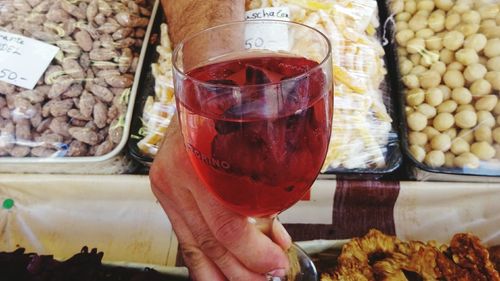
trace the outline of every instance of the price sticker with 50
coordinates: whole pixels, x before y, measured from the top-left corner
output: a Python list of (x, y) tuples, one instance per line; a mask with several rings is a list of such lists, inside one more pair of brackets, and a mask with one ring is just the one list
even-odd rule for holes
[[(277, 22), (276, 24), (263, 28), (257, 25), (248, 25), (245, 31), (245, 47), (248, 49), (265, 49), (273, 51), (288, 51), (289, 45), (288, 26)], [(290, 21), (290, 12), (288, 7), (268, 7), (266, 8), (255, 9), (245, 12), (246, 20), (273, 20)]]
[(0, 31), (0, 81), (4, 82), (28, 89), (33, 89), (38, 81), (45, 71), (52, 60), (59, 50), (58, 47), (23, 36), (11, 33)]

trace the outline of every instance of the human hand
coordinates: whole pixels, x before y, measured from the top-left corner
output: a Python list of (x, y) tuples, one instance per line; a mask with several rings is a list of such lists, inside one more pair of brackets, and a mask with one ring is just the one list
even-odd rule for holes
[(184, 146), (178, 120), (176, 115), (170, 125), (163, 144), (150, 170), (150, 178), (153, 192), (168, 215), (178, 239), (184, 260), (190, 271), (191, 278), (198, 281), (205, 280), (213, 281), (234, 280), (266, 280), (265, 274), (272, 272), (274, 276), (284, 276), (289, 263), (284, 251), (291, 246), (291, 238), (281, 224), (275, 219), (268, 237), (245, 217), (231, 211), (220, 204), (207, 190), (194, 171)]

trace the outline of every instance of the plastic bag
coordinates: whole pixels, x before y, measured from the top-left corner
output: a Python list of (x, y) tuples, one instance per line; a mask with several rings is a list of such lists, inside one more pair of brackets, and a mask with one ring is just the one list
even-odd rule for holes
[(358, 171), (367, 170), (385, 169), (396, 164), (387, 162), (389, 147), (397, 142), (397, 133), (393, 130), (390, 108), (390, 97), (385, 89), (385, 80), (386, 72), (384, 58), (384, 51), (376, 33), (379, 24), (376, 1), (346, 0), (329, 0), (319, 1), (297, 0), (249, 0), (246, 7), (250, 9), (272, 6), (286, 6), (290, 8), (291, 20), (317, 28), (330, 38), (332, 43), (333, 69), (335, 85), (334, 114), (331, 140), (327, 157), (322, 172), (341, 172), (353, 169)]
[[(431, 3), (427, 1), (420, 2), (395, 0), (389, 2), (391, 17), (395, 29), (393, 42), (396, 47), (402, 88), (404, 89), (404, 115), (407, 127), (403, 143), (407, 153), (419, 170), (435, 173), (500, 176), (500, 104), (498, 97), (500, 90), (500, 1), (464, 1)], [(419, 175), (419, 179), (444, 179), (426, 173)]]
[(136, 0), (113, 1), (103, 0), (0, 0), (0, 31), (22, 35), (59, 47), (59, 51), (33, 90), (25, 89), (0, 81), (0, 156), (9, 157), (58, 157), (101, 156), (109, 153), (120, 144), (125, 143), (127, 135), (123, 133), (128, 109), (128, 101), (139, 61), (139, 56), (151, 14), (152, 1)]

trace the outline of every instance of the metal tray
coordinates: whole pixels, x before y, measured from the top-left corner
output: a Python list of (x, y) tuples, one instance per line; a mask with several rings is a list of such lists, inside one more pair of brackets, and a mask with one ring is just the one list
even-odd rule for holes
[[(148, 169), (152, 165), (153, 158), (143, 154), (137, 147), (138, 139), (133, 135), (138, 135), (138, 132), (142, 125), (140, 120), (146, 99), (149, 96), (154, 95), (154, 85), (155, 81), (150, 67), (146, 67), (142, 72), (139, 86), (142, 92), (136, 97), (134, 116), (131, 127), (131, 136), (128, 143), (129, 154), (132, 158), (143, 166), (135, 171), (137, 173), (147, 173)], [(387, 166), (382, 168), (364, 169), (353, 169), (341, 168), (331, 169), (320, 175), (320, 178), (327, 179), (333, 179), (338, 177), (347, 178), (357, 178), (361, 177), (369, 179), (377, 179), (392, 173), (399, 168), (402, 163), (402, 155), (399, 142), (399, 133), (397, 139), (387, 146), (386, 160)], [(397, 132), (396, 122), (398, 114), (392, 110), (393, 100), (397, 93), (392, 88), (392, 79), (390, 71), (386, 76), (385, 82), (382, 86), (387, 96), (387, 107), (393, 120), (393, 130)], [(145, 58), (145, 65), (147, 66), (156, 61), (158, 57), (156, 50), (157, 44), (152, 44), (147, 47)], [(160, 29), (160, 24), (164, 21), (165, 17), (162, 10), (159, 8), (153, 28), (152, 34), (159, 33)], [(383, 9), (379, 9), (379, 14), (382, 24), (387, 16), (383, 13)], [(384, 32), (379, 29), (379, 35), (381, 39)], [(386, 65), (388, 65), (388, 59), (386, 54), (385, 59)]]
[(134, 80), (129, 98), (129, 103), (126, 112), (122, 138), (116, 147), (110, 152), (102, 156), (76, 157), (52, 157), (44, 158), (28, 157), (24, 158), (0, 157), (0, 172), (27, 173), (80, 173), (113, 174), (127, 172), (131, 167), (130, 163), (122, 153), (129, 137), (130, 125), (133, 118), (133, 109), (136, 97), (140, 88), (140, 78), (142, 74), (142, 70), (145, 60), (146, 50), (149, 46), (149, 40), (154, 22), (156, 21), (155, 17), (159, 8), (159, 0), (154, 0), (151, 18), (146, 30), (140, 54), (136, 72), (134, 76)]
[(500, 170), (481, 168), (476, 169), (448, 168), (441, 167), (437, 168), (426, 165), (416, 160), (409, 151), (408, 137), (408, 129), (406, 121), (405, 106), (406, 106), (404, 96), (405, 92), (405, 88), (400, 78), (401, 76), (399, 69), (397, 50), (397, 45), (393, 39), (394, 24), (388, 19), (390, 15), (389, 8), (386, 0), (378, 0), (381, 17), (381, 23), (387, 21), (386, 32), (390, 38), (387, 45), (385, 46), (388, 70), (391, 78), (391, 87), (395, 93), (400, 93), (393, 96), (395, 102), (394, 111), (398, 113), (397, 122), (400, 132), (401, 144), (405, 162), (408, 166), (411, 179), (422, 181), (439, 181), (468, 182), (500, 182)]

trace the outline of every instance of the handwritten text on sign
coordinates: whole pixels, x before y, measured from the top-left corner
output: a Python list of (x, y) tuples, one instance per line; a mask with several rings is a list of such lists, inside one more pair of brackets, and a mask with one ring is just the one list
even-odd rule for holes
[[(248, 25), (245, 31), (245, 45), (247, 49), (266, 49), (274, 51), (282, 50), (287, 51), (289, 47), (288, 26), (278, 23), (264, 27), (257, 25)], [(288, 7), (268, 7), (247, 11), (245, 14), (246, 20), (276, 20), (289, 21), (290, 15)]]
[(33, 89), (40, 78), (60, 48), (58, 48), (52, 45), (19, 35), (6, 32), (0, 31), (0, 81), (4, 82), (28, 89)]

